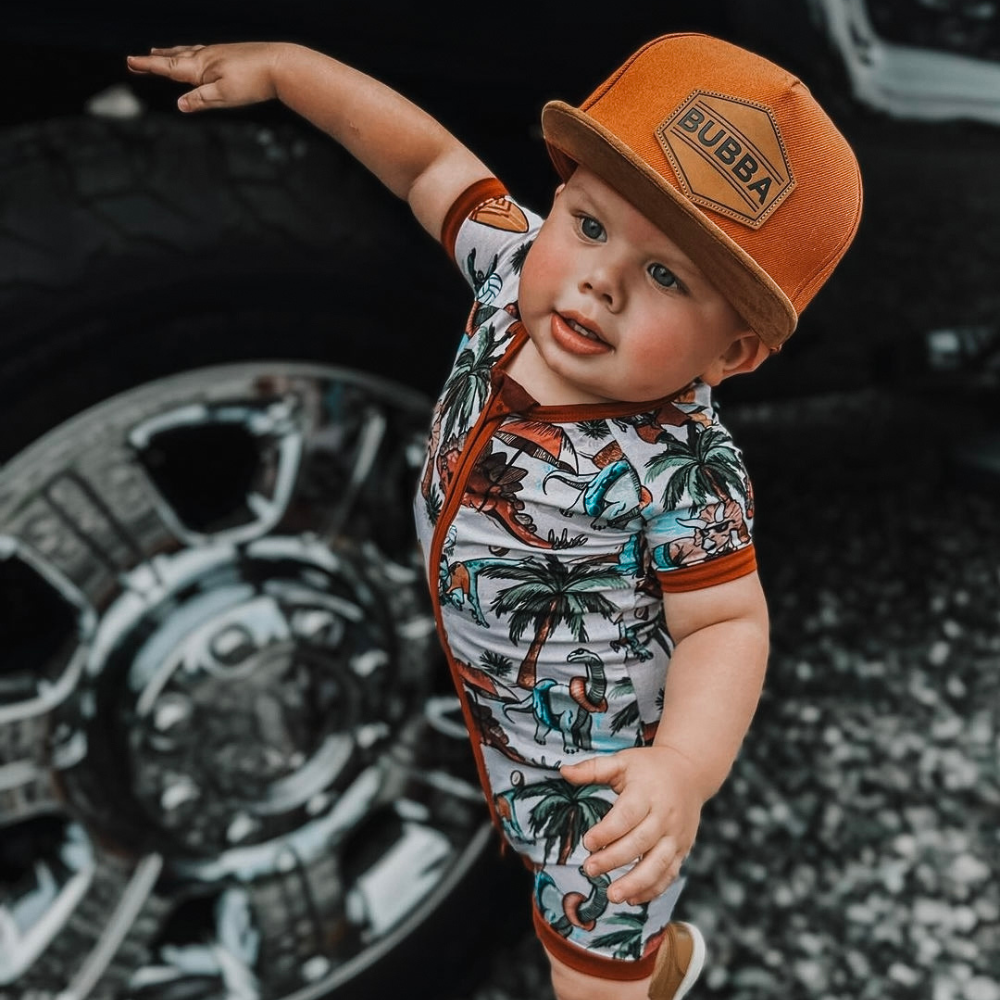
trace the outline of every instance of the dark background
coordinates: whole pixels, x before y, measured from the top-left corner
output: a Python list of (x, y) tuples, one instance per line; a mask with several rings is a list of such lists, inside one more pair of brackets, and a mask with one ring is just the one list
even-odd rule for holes
[[(389, 83), (432, 112), (494, 168), (518, 197), (543, 211), (555, 184), (537, 125), (541, 106), (549, 98), (580, 101), (629, 53), (653, 36), (670, 31), (701, 29), (746, 45), (793, 69), (811, 87), (855, 147), (865, 180), (866, 209), (856, 243), (836, 274), (803, 317), (800, 330), (779, 357), (747, 381), (735, 380), (724, 389), (729, 398), (761, 398), (909, 380), (925, 365), (925, 335), (938, 328), (994, 325), (1000, 293), (993, 279), (1000, 257), (994, 235), (1000, 225), (1000, 196), (993, 181), (1000, 169), (1000, 129), (971, 122), (896, 121), (853, 100), (843, 67), (808, 2), (718, 0), (703, 4), (623, 4), (610, 9), (543, 3), (505, 5), (499, 15), (486, 4), (467, 5), (448, 13), (409, 3), (349, 4), (295, 2), (275, 4), (137, 5), (132, 9), (93, 4), (73, 9), (24, 7), (9, 19), (0, 42), (0, 80), (7, 95), (2, 117), (9, 124), (80, 113), (89, 98), (109, 86), (126, 83), (150, 110), (174, 114), (179, 87), (162, 80), (127, 78), (123, 56), (157, 45), (254, 39), (296, 40), (343, 59)], [(919, 0), (881, 0), (882, 22), (929, 33)], [(225, 112), (225, 116), (287, 123), (291, 113), (277, 105)]]
[[(454, 15), (415, 4), (284, 3), (275, 4), (79, 6), (72, 11), (32, 4), (10, 11), (0, 37), (3, 124), (11, 128), (82, 113), (93, 94), (124, 83), (153, 114), (175, 115), (176, 85), (127, 76), (123, 57), (155, 46), (255, 39), (296, 40), (343, 59), (395, 86), (434, 114), (496, 170), (518, 198), (543, 209), (555, 184), (536, 122), (546, 99), (582, 100), (635, 47), (663, 31), (706, 30), (754, 48), (799, 73), (857, 149), (867, 203), (858, 239), (833, 278), (811, 305), (787, 348), (752, 377), (724, 385), (728, 419), (747, 455), (759, 498), (758, 552), (772, 613), (774, 646), (767, 691), (745, 751), (724, 791), (707, 807), (683, 912), (702, 926), (711, 947), (703, 994), (735, 1000), (998, 1000), (997, 814), (1000, 786), (997, 770), (1000, 523), (990, 453), (973, 444), (997, 432), (996, 366), (987, 355), (934, 360), (933, 333), (944, 330), (996, 339), (1000, 264), (1000, 128), (967, 121), (928, 122), (892, 119), (853, 99), (842, 64), (806, 4), (787, 0), (650, 5), (464, 4)], [(525, 911), (498, 915), (499, 943), (460, 995), (480, 1000), (546, 997), (544, 969)], [(916, 25), (928, 45), (940, 39), (928, 17), (934, 3), (872, 3), (903, 38)], [(234, 119), (284, 127), (291, 114), (277, 105), (222, 113)], [(464, 287), (441, 258), (442, 281), (452, 281), (461, 315)], [(440, 358), (412, 378), (433, 385)]]

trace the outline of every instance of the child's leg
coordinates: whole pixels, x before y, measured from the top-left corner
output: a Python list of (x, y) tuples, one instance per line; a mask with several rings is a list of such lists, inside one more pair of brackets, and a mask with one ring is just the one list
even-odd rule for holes
[(546, 947), (546, 954), (550, 964), (552, 981), (557, 1000), (602, 1000), (606, 998), (620, 1000), (679, 1000), (686, 997), (697, 981), (704, 964), (706, 948), (701, 933), (693, 924), (672, 921), (664, 931), (651, 974), (638, 979), (621, 979), (622, 969), (617, 969), (613, 981), (583, 970), (586, 966), (569, 965)]
[(647, 1000), (650, 978), (624, 981), (601, 979), (587, 975), (567, 965), (546, 950), (551, 969), (552, 984), (557, 1000), (628, 1000)]

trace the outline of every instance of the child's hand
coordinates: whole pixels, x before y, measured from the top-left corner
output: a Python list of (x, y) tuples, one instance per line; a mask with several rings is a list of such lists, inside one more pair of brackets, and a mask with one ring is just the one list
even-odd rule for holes
[(127, 56), (127, 64), (130, 71), (141, 74), (150, 73), (197, 87), (178, 98), (178, 107), (183, 111), (195, 111), (213, 108), (235, 107), (273, 99), (277, 96), (273, 71), (281, 47), (278, 43), (252, 42), (214, 45), (177, 46), (170, 48), (151, 48), (148, 56)]
[(619, 796), (611, 811), (583, 837), (583, 846), (592, 852), (584, 867), (589, 875), (598, 875), (640, 859), (630, 872), (610, 885), (608, 896), (612, 902), (626, 901), (635, 905), (651, 900), (660, 894), (677, 878), (680, 868), (694, 841), (703, 802), (696, 773), (691, 762), (674, 750), (656, 745), (626, 750), (560, 768), (561, 775), (574, 784), (604, 784), (610, 786)]

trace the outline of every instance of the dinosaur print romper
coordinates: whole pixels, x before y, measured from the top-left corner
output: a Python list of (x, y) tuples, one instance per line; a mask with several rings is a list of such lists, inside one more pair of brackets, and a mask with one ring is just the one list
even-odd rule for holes
[(459, 695), (493, 821), (534, 873), (535, 924), (546, 948), (571, 966), (604, 978), (639, 979), (652, 960), (684, 879), (647, 905), (610, 904), (607, 885), (626, 869), (592, 879), (583, 873), (583, 834), (609, 811), (616, 794), (606, 786), (574, 786), (559, 777), (559, 765), (652, 742), (659, 716), (672, 643), (664, 624), (662, 593), (714, 585), (754, 571), (751, 488), (738, 451), (717, 417), (706, 385), (696, 381), (679, 395), (647, 403), (540, 406), (504, 370), (527, 338), (517, 312), (518, 274), (542, 219), (518, 207), (495, 178), (473, 184), (458, 200), (446, 219), (443, 242), (473, 287), (475, 302), (454, 365), (434, 411), (426, 461), (414, 504), (419, 539), (427, 567), (439, 633)]

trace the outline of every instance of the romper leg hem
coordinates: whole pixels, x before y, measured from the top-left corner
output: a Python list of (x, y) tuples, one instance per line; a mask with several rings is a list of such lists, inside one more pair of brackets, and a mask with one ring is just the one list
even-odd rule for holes
[(537, 908), (533, 903), (532, 912), (535, 931), (544, 948), (559, 961), (585, 975), (601, 979), (619, 981), (634, 981), (650, 977), (654, 969), (658, 948), (636, 960), (615, 959), (591, 952), (569, 941), (552, 928), (541, 916)]

